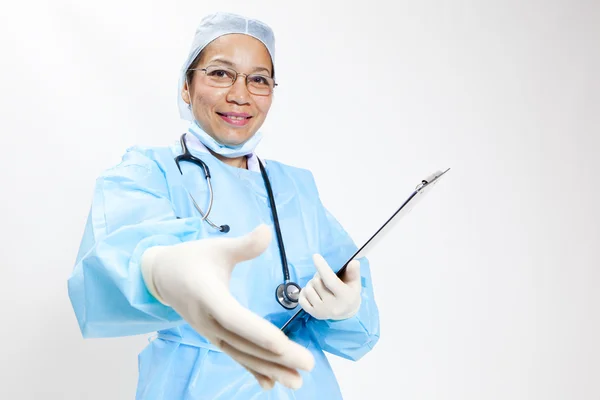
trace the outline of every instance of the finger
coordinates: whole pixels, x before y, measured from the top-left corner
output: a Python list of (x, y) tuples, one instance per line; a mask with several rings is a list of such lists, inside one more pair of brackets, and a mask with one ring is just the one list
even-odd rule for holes
[(319, 276), (318, 279), (314, 279), (311, 284), (312, 287), (318, 295), (319, 296), (323, 303), (327, 303), (335, 298), (335, 296), (323, 283)]
[(339, 279), (335, 273), (329, 266), (325, 259), (319, 254), (315, 254), (313, 257), (313, 261), (321, 279), (323, 283), (334, 295), (340, 291), (344, 289), (344, 283)]
[(217, 315), (215, 315), (215, 320), (225, 329), (238, 335), (243, 338), (272, 353), (282, 355), (287, 352), (295, 354), (295, 359), (291, 367), (295, 369), (299, 369), (310, 371), (314, 366), (314, 358), (308, 349), (292, 341), (279, 329), (276, 326), (247, 309), (243, 307), (232, 297), (223, 299)]
[(302, 308), (305, 311), (312, 316), (316, 318), (318, 317), (317, 313), (315, 309), (306, 298), (306, 297), (302, 295), (302, 291), (300, 296), (299, 299), (299, 304)]
[(270, 390), (273, 388), (275, 381), (272, 379), (264, 375), (260, 374), (244, 365), (242, 365), (246, 370), (254, 376), (263, 390)]
[(312, 308), (313, 306), (310, 302), (306, 297), (306, 293), (305, 288), (301, 290), (299, 297), (299, 302), (301, 298), (302, 299), (306, 305), (308, 307)]
[(352, 260), (348, 265), (345, 272), (343, 281), (348, 285), (354, 288), (360, 287), (361, 283), (360, 262), (357, 260)]
[(309, 314), (314, 318), (319, 320), (326, 319), (326, 317), (322, 309), (324, 307), (316, 307), (312, 306), (308, 300), (307, 301), (306, 297), (303, 297), (299, 299), (299, 303), (302, 308)]
[(323, 301), (319, 296), (310, 283), (309, 285), (302, 289), (301, 293), (304, 293), (305, 298), (307, 299), (312, 306), (316, 308), (317, 307), (322, 304), (323, 304)]
[(298, 372), (292, 369), (278, 365), (275, 363), (260, 359), (251, 355), (241, 352), (227, 343), (225, 342), (222, 347), (222, 350), (227, 354), (231, 356), (234, 360), (248, 368), (262, 375), (266, 376), (279, 382), (285, 386), (292, 389), (299, 389), (302, 385), (302, 377)]
[(231, 238), (225, 238), (219, 244), (227, 255), (232, 265), (239, 263), (246, 260), (250, 260), (256, 258), (266, 250), (272, 238), (271, 230), (266, 224), (262, 224), (247, 234), (239, 237)]
[(216, 332), (215, 337), (215, 345), (220, 348), (222, 347), (223, 343), (227, 343), (241, 352), (245, 353), (264, 360), (273, 362), (280, 365), (293, 369), (297, 368), (296, 361), (299, 358), (308, 350), (301, 346), (293, 346), (291, 347), (281, 355), (274, 353), (259, 346), (217, 324), (214, 328)]

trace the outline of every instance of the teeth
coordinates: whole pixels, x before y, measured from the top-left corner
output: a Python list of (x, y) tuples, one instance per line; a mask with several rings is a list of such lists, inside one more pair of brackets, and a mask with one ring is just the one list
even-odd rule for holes
[(246, 119), (245, 117), (229, 116), (227, 117), (234, 120), (242, 120)]

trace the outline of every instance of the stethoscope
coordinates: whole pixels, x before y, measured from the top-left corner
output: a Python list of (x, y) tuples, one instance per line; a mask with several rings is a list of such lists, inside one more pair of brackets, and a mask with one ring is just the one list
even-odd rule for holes
[[(275, 227), (276, 235), (280, 252), (284, 282), (277, 286), (275, 294), (278, 302), (286, 309), (293, 309), (297, 306), (301, 289), (299, 285), (294, 282), (290, 281), (289, 270), (281, 232), (273, 194), (270, 182), (265, 169), (260, 159), (258, 159), (261, 173), (267, 191)], [(201, 210), (191, 193), (188, 192), (194, 206), (202, 216), (202, 220), (206, 221), (211, 227), (223, 233), (227, 233), (230, 229), (229, 225), (217, 225), (208, 218), (213, 204), (213, 192), (210, 172), (209, 168), (205, 162), (190, 153), (186, 143), (185, 134), (180, 137), (180, 142), (183, 153), (175, 158), (175, 162), (181, 174), (183, 175), (180, 165), (180, 161), (185, 161), (190, 162), (202, 168), (206, 179), (209, 191), (209, 204), (206, 213)]]

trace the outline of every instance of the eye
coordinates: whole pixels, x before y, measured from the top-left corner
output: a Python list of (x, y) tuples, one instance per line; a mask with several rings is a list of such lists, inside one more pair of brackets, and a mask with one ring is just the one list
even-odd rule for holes
[(230, 72), (226, 70), (222, 69), (215, 69), (213, 70), (209, 70), (207, 71), (207, 75), (212, 78), (219, 79), (232, 79), (234, 75)]
[(251, 75), (249, 78), (250, 83), (257, 85), (264, 85), (268, 86), (269, 85), (269, 81), (265, 76), (259, 75)]

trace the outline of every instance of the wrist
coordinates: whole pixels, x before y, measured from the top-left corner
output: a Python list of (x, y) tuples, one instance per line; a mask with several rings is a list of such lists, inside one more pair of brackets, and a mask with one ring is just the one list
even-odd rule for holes
[(356, 303), (355, 302), (353, 307), (349, 307), (347, 311), (333, 319), (337, 320), (343, 320), (351, 318), (357, 314), (360, 309), (361, 304), (361, 300), (360, 297)]
[(141, 257), (140, 268), (144, 282), (149, 293), (161, 303), (165, 305), (168, 305), (159, 293), (156, 283), (155, 276), (157, 271), (156, 270), (159, 264), (159, 258), (165, 246), (154, 246), (145, 250)]

